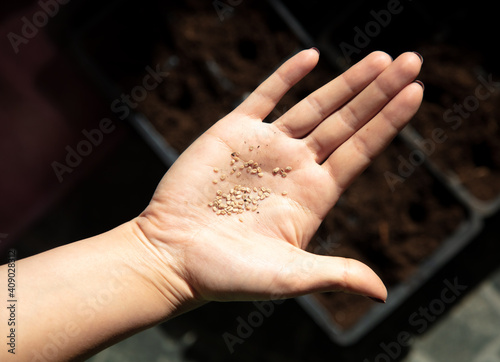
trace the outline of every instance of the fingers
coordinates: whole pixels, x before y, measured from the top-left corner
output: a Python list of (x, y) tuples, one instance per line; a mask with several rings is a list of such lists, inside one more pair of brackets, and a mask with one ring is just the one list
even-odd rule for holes
[(361, 92), (337, 111), (327, 118), (313, 131), (304, 139), (306, 143), (316, 156), (316, 161), (321, 163), (338, 147), (369, 121), (394, 97), (405, 87), (414, 80), (420, 71), (421, 61), (419, 57), (414, 53), (405, 53), (400, 56), (389, 66), (370, 84)]
[(390, 142), (397, 134), (409, 121), (417, 111), (422, 100), (423, 92), (422, 86), (416, 83), (411, 83), (400, 92), (370, 121), (339, 147), (331, 155), (322, 166), (328, 170), (338, 187), (338, 197), (349, 185), (371, 162)]
[(352, 293), (374, 298), (383, 301), (387, 300), (387, 291), (383, 283), (373, 270), (363, 263), (353, 259), (338, 257), (322, 256), (304, 252), (302, 257), (296, 259), (296, 260), (289, 270), (297, 276), (287, 278), (287, 287), (289, 296), (297, 296), (315, 292), (340, 291)]
[(283, 116), (274, 123), (280, 129), (286, 133), (291, 137), (296, 138), (302, 137), (310, 132), (320, 123), (332, 113), (351, 99), (371, 83), (385, 69), (391, 64), (392, 60), (388, 54), (381, 52), (374, 52), (352, 67), (344, 73), (307, 97), (291, 109)]
[(279, 101), (289, 89), (299, 81), (315, 67), (319, 59), (319, 55), (317, 51), (313, 49), (309, 49), (300, 52), (287, 61), (281, 66), (250, 95), (237, 109), (238, 112), (262, 120), (271, 112)]

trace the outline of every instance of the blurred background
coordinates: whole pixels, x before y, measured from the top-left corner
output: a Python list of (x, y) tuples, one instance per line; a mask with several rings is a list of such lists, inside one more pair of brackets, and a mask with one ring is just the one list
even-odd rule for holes
[(420, 79), (425, 83), (425, 96), (421, 109), (404, 132), (360, 179), (348, 190), (312, 240), (310, 252), (358, 258), (374, 268), (391, 289), (387, 305), (378, 305), (358, 296), (323, 294), (277, 304), (214, 303), (137, 335), (98, 354), (91, 361), (459, 361), (500, 361), (500, 273), (498, 269), (500, 205), (500, 83), (495, 10), (486, 2), (427, 2), (412, 0), (325, 2), (226, 0), (204, 2), (191, 0), (177, 1), (26, 0), (0, 4), (0, 261), (5, 264), (10, 248), (22, 258), (105, 231), (138, 215), (145, 208), (160, 179), (177, 156), (200, 134), (237, 105), (282, 62), (301, 49), (316, 46), (322, 52), (319, 66), (283, 99), (266, 121), (273, 121), (310, 93), (374, 50), (384, 50), (394, 57), (405, 51), (418, 51), (425, 59)]

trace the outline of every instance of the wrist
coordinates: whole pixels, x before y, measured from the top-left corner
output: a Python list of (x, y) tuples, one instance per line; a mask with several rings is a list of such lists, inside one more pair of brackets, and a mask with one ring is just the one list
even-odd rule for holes
[[(199, 298), (184, 277), (185, 275), (182, 265), (181, 254), (174, 251), (166, 246), (164, 241), (159, 242), (157, 235), (160, 231), (151, 223), (149, 219), (143, 216), (140, 216), (122, 225), (130, 240), (134, 256), (136, 273), (146, 282), (157, 297), (156, 307), (159, 309), (162, 321), (196, 308), (206, 303)], [(174, 232), (172, 229), (172, 236)]]

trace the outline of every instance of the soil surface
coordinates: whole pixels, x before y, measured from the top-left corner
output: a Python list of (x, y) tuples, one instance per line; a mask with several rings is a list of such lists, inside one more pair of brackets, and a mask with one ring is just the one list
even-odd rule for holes
[(500, 129), (499, 125), (500, 113), (500, 78), (482, 67), (483, 61), (479, 53), (454, 46), (441, 44), (419, 46), (425, 61), (419, 78), (425, 83), (425, 94), (423, 103), (419, 111), (412, 121), (413, 125), (425, 139), (432, 140), (432, 135), (437, 129), (441, 129), (443, 133), (438, 142), (432, 141), (428, 146), (430, 157), (443, 169), (456, 173), (463, 184), (476, 198), (483, 200), (491, 200), (500, 195)]
[(197, 137), (241, 102), (248, 93), (252, 91), (272, 72), (274, 68), (299, 49), (299, 44), (281, 22), (271, 21), (266, 17), (270, 10), (249, 7), (247, 3), (234, 8), (232, 13), (226, 11), (222, 22), (213, 6), (203, 7), (196, 3), (186, 9), (179, 8), (169, 12), (168, 22), (165, 30), (171, 34), (172, 40), (170, 44), (158, 43), (154, 49), (153, 63), (163, 64), (167, 58), (175, 59), (176, 65), (168, 70), (169, 74), (165, 81), (139, 107), (154, 123), (157, 128), (171, 145), (180, 152), (187, 148)]

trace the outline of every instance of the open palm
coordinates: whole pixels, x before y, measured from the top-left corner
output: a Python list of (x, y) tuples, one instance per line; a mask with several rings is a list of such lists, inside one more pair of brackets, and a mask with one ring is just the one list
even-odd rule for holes
[(203, 301), (285, 298), (317, 291), (337, 290), (351, 292), (386, 300), (387, 293), (383, 283), (369, 267), (352, 259), (314, 255), (304, 251), (323, 219), (347, 187), (387, 145), (418, 109), (422, 96), (422, 87), (413, 82), (421, 67), (421, 59), (414, 53), (405, 53), (393, 61), (386, 53), (374, 52), (344, 73), (300, 102), (272, 124), (262, 122), (288, 90), (315, 67), (319, 54), (313, 49), (300, 52), (285, 63), (263, 83), (236, 109), (218, 122), (194, 142), (168, 171), (158, 187), (149, 206), (138, 219), (142, 230), (165, 267), (175, 271), (181, 281), (177, 286), (181, 299), (193, 297)]

